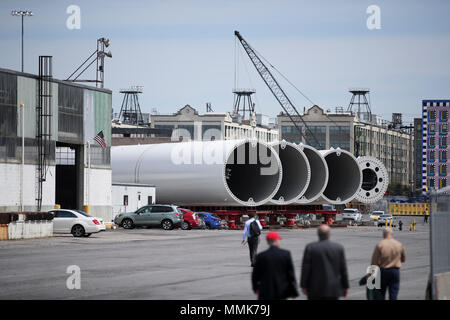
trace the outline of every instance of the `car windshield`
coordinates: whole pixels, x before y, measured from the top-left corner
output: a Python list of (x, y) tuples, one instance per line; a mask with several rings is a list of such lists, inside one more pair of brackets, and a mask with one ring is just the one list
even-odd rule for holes
[(86, 217), (90, 217), (92, 216), (80, 210), (75, 210), (76, 212)]
[(345, 209), (343, 212), (344, 213), (356, 213), (356, 211), (354, 210)]

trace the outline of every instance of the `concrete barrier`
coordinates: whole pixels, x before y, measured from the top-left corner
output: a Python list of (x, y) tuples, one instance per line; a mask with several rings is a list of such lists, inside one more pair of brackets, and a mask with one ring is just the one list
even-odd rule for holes
[(445, 273), (436, 274), (435, 276), (436, 298), (438, 300), (450, 300), (450, 272)]
[(32, 221), (28, 221), (18, 220), (20, 221), (10, 222), (7, 228), (8, 232), (8, 239), (12, 240), (13, 239), (25, 239), (38, 238), (51, 237), (53, 234), (53, 222), (45, 220)]

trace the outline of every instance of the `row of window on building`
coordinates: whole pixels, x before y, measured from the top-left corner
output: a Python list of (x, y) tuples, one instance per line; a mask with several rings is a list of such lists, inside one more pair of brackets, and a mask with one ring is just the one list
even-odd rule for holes
[[(436, 150), (428, 150), (427, 153), (427, 162), (435, 162), (436, 160)], [(447, 160), (447, 150), (438, 150), (439, 157), (438, 161), (441, 162), (446, 162)]]
[[(284, 125), (281, 127), (282, 139), (299, 144), (298, 143), (302, 142), (312, 146), (318, 149), (323, 149), (327, 148), (326, 137), (327, 126), (308, 126), (308, 129), (301, 126), (296, 127), (291, 125)], [(328, 126), (329, 134), (329, 142), (331, 147), (344, 149), (350, 151), (350, 126)], [(300, 129), (302, 131), (302, 135), (299, 132)], [(301, 139), (303, 134), (304, 139)]]
[[(254, 138), (265, 141), (270, 142), (278, 139), (278, 135), (274, 132), (263, 131), (247, 127), (238, 127), (225, 125), (225, 135), (223, 136), (220, 125), (201, 125), (201, 140), (207, 140), (233, 139)], [(155, 125), (154, 129), (164, 129), (177, 130), (175, 134), (179, 136), (195, 139), (195, 132), (194, 125), (177, 125), (176, 127), (173, 125)], [(164, 133), (155, 134), (156, 137), (170, 137), (172, 134)], [(255, 136), (253, 136), (253, 130), (255, 130)]]
[[(437, 172), (439, 176), (447, 176), (447, 165), (445, 164), (439, 164), (441, 165), (437, 165), (438, 169), (438, 172)], [(435, 176), (436, 174), (436, 165), (434, 164), (428, 164), (427, 167), (427, 175), (430, 176)]]
[[(439, 131), (439, 135), (447, 135), (448, 131), (448, 124), (446, 123), (440, 123), (442, 124), (438, 124)], [(429, 123), (428, 126), (428, 134), (431, 135), (435, 135), (436, 133), (436, 124), (434, 123)]]
[[(435, 110), (429, 110), (427, 114), (428, 122), (435, 122), (436, 120), (437, 111)], [(440, 111), (439, 112), (439, 121), (442, 122), (447, 122), (448, 118), (448, 110), (442, 110)]]
[[(429, 136), (427, 140), (428, 141), (427, 146), (428, 144), (428, 148), (432, 149), (436, 147), (437, 146), (440, 148), (447, 148), (448, 144), (447, 143), (447, 136), (436, 137), (434, 136)], [(437, 142), (439, 143), (436, 143)]]
[(433, 178), (429, 178), (428, 180), (427, 178), (427, 185), (428, 189), (435, 189), (436, 179), (438, 182), (438, 187), (439, 189), (444, 188), (447, 186), (447, 179), (445, 178), (441, 178), (437, 179)]

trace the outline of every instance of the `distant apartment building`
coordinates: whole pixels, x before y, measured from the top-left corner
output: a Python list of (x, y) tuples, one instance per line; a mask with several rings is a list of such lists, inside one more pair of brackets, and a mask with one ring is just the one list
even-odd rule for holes
[(422, 173), (422, 186), (424, 192), (428, 191), (437, 190), (446, 187), (449, 174), (447, 166), (448, 164), (448, 132), (449, 120), (450, 100), (422, 100), (422, 107), (423, 138), (422, 143), (422, 164), (423, 168)]
[(303, 142), (318, 149), (341, 148), (349, 151), (356, 156), (373, 156), (381, 160), (386, 167), (391, 182), (407, 186), (411, 186), (413, 177), (412, 166), (413, 160), (412, 153), (414, 148), (412, 135), (400, 130), (394, 130), (385, 125), (378, 125), (382, 121), (376, 116), (372, 116), (370, 122), (358, 118), (355, 114), (348, 112), (325, 112), (320, 106), (315, 105), (303, 113), (302, 117), (309, 129), (308, 131), (305, 126), (299, 125), (303, 133), (302, 137), (287, 115), (281, 113), (278, 117), (278, 124), (280, 132), (280, 139), (297, 143)]
[(415, 118), (414, 121), (414, 187), (416, 191), (421, 192), (422, 188), (422, 146), (423, 136), (422, 138), (423, 127), (422, 118)]
[[(256, 115), (255, 119), (251, 120), (236, 121), (229, 113), (208, 112), (200, 115), (196, 109), (188, 105), (186, 105), (177, 112), (171, 115), (151, 115), (151, 128), (158, 129), (170, 129), (177, 136), (189, 138), (193, 140), (209, 140), (214, 139), (218, 140), (241, 139), (245, 138), (256, 139), (268, 142), (277, 141), (279, 137), (278, 130), (270, 127), (269, 117)], [(171, 137), (166, 133), (157, 133), (154, 137)]]

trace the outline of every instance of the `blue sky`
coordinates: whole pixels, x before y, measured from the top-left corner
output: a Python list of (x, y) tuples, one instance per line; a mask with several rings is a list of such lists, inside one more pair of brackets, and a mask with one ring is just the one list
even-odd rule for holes
[[(119, 110), (122, 100), (119, 89), (135, 85), (144, 85), (144, 92), (140, 97), (141, 108), (145, 113), (156, 107), (159, 113), (173, 113), (187, 103), (204, 113), (206, 102), (211, 102), (215, 111), (232, 111), (235, 70), (235, 43), (234, 30), (239, 30), (246, 40), (285, 75), (314, 102), (325, 109), (333, 109), (337, 106), (347, 107), (351, 96), (348, 92), (349, 87), (367, 87), (371, 89), (372, 111), (389, 120), (392, 112), (403, 112), (406, 122), (421, 114), (420, 100), (431, 98), (450, 98), (450, 1), (381, 1), (373, 0), (297, 1), (277, 0), (177, 1), (173, 0), (157, 1), (43, 1), (1, 0), (0, 5), (0, 67), (20, 70), (20, 18), (9, 15), (12, 9), (30, 9), (36, 15), (25, 20), (25, 72), (37, 73), (38, 55), (52, 55), (54, 60), (54, 77), (64, 79), (95, 50), (97, 38), (104, 36), (111, 39), (111, 50), (113, 58), (106, 61), (105, 86), (113, 91), (113, 105), (115, 112)], [(238, 43), (238, 86), (256, 88), (256, 111), (272, 116), (280, 113), (280, 106), (263, 83)], [(66, 8), (73, 4), (81, 8), (81, 30), (66, 29)], [(367, 7), (374, 4), (381, 8), (381, 30), (370, 30), (366, 27)], [(311, 107), (310, 103), (285, 82), (280, 80), (298, 108)]]

